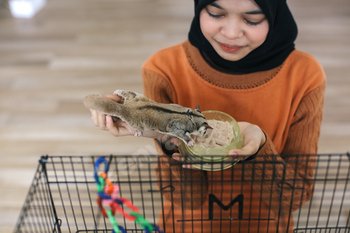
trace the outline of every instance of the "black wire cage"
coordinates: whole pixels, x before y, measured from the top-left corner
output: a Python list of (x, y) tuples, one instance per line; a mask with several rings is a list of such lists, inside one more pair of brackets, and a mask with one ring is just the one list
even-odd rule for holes
[[(224, 170), (210, 169), (219, 171), (206, 171), (184, 167), (189, 162), (151, 155), (125, 156), (42, 156), (16, 225), (14, 232), (56, 233), (85, 232), (254, 232), (280, 232), (313, 233), (319, 232), (350, 233), (350, 154), (327, 154), (321, 155), (264, 156), (244, 161)], [(207, 168), (211, 165), (216, 168), (225, 166), (224, 161), (218, 162), (213, 158), (213, 162), (202, 162), (195, 165)], [(117, 187), (109, 203), (101, 204), (108, 199), (108, 187)], [(135, 210), (143, 221), (136, 219)], [(100, 172), (106, 175), (96, 177)], [(115, 222), (120, 228), (115, 228)], [(105, 189), (101, 186), (105, 183)]]

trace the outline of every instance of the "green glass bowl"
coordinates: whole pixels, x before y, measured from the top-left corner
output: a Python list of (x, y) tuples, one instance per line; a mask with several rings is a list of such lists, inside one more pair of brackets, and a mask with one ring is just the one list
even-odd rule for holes
[(203, 111), (202, 113), (207, 120), (212, 120), (225, 121), (229, 122), (232, 127), (234, 139), (230, 144), (224, 147), (218, 148), (206, 148), (195, 144), (190, 147), (180, 140), (178, 146), (180, 154), (182, 155), (191, 161), (198, 163), (191, 165), (195, 167), (204, 170), (211, 170), (209, 171), (222, 170), (227, 169), (238, 162), (238, 160), (233, 160), (227, 156), (228, 152), (233, 149), (239, 149), (243, 147), (243, 137), (240, 133), (240, 129), (238, 124), (234, 118), (229, 115), (225, 113), (220, 111), (211, 110), (209, 111)]

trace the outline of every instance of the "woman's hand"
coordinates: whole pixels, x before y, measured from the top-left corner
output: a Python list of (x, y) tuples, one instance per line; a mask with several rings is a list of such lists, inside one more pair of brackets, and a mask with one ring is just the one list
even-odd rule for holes
[[(163, 134), (159, 132), (151, 130), (143, 131), (138, 133), (128, 124), (120, 119), (114, 118), (112, 116), (104, 114), (95, 110), (90, 109), (91, 114), (94, 125), (98, 127), (102, 130), (109, 131), (112, 135), (117, 137), (122, 136), (140, 136), (157, 139), (162, 142), (171, 139), (170, 135)], [(117, 95), (103, 95), (103, 97), (107, 98), (114, 101), (122, 104), (123, 101), (121, 97)]]
[[(92, 109), (90, 109), (91, 114), (94, 125), (98, 127), (102, 130), (109, 131), (112, 135), (117, 137), (120, 136), (126, 136), (135, 135), (135, 130), (125, 122), (119, 119), (113, 119), (112, 116), (106, 115), (102, 113)], [(120, 96), (115, 95), (103, 95), (103, 97), (110, 99), (116, 102), (120, 102), (121, 104), (122, 100)]]
[(257, 125), (251, 124), (247, 122), (238, 122), (240, 129), (241, 134), (244, 138), (244, 145), (242, 149), (234, 149), (229, 151), (227, 155), (235, 157), (236, 159), (243, 160), (247, 159), (248, 157), (257, 153), (260, 148), (264, 145), (266, 141), (266, 137), (263, 131)]

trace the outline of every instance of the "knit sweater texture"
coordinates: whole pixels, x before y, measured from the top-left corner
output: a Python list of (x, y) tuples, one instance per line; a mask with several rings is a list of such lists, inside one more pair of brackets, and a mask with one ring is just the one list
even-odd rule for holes
[[(246, 74), (231, 74), (220, 71), (206, 62), (197, 48), (186, 42), (159, 51), (152, 55), (145, 63), (142, 70), (145, 96), (160, 103), (174, 103), (193, 108), (199, 104), (201, 110), (219, 110), (227, 113), (239, 121), (243, 121), (258, 125), (265, 133), (267, 140), (257, 153), (253, 163), (240, 163), (229, 169), (217, 172), (207, 172), (182, 168), (181, 166), (171, 166), (172, 159), (164, 157), (158, 159), (163, 162), (155, 169), (163, 186), (173, 182), (174, 189), (172, 193), (162, 193), (166, 198), (159, 220), (162, 227), (168, 232), (226, 232), (230, 231), (251, 232), (291, 232), (293, 228), (293, 220), (290, 213), (299, 208), (310, 199), (313, 193), (313, 179), (323, 109), (325, 85), (326, 81), (323, 69), (314, 57), (302, 51), (294, 50), (282, 65), (271, 70)], [(245, 200), (240, 211), (236, 207), (226, 210), (213, 203), (223, 203), (224, 207), (234, 200), (238, 201), (240, 197)], [(218, 221), (209, 221), (213, 214)], [(159, 154), (165, 153), (157, 146)], [(191, 183), (191, 179), (202, 181)], [(276, 181), (284, 179), (282, 184)]]

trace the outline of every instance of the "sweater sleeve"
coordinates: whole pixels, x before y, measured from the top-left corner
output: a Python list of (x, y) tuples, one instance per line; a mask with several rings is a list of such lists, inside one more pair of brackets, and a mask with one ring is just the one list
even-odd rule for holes
[[(197, 209), (202, 205), (208, 192), (208, 187), (206, 175), (205, 171), (199, 170), (185, 169), (172, 158), (164, 155), (172, 155), (174, 151), (169, 141), (165, 141), (159, 142), (158, 140), (154, 140), (158, 155), (163, 155), (158, 158), (158, 163), (155, 168), (155, 172), (158, 178), (158, 184), (159, 188), (162, 192), (162, 195), (169, 201), (180, 207), (183, 203), (187, 203), (188, 208)], [(145, 96), (157, 102), (164, 103), (173, 103), (173, 88), (168, 80), (155, 72), (149, 70), (143, 69), (142, 73), (143, 75), (144, 92)], [(184, 179), (184, 177), (190, 177), (193, 178), (185, 182), (177, 182)], [(166, 192), (167, 187), (172, 187), (173, 192)], [(186, 198), (183, 197), (183, 193), (191, 193), (191, 195), (186, 195)]]
[[(157, 73), (153, 71), (145, 69), (142, 69), (143, 84), (144, 90), (144, 95), (149, 98), (159, 103), (173, 103), (173, 88), (171, 85), (170, 81), (165, 78)], [(160, 142), (155, 139), (155, 144), (157, 151), (158, 155), (172, 155), (174, 152), (173, 147), (169, 141), (164, 141)]]
[(144, 93), (145, 96), (159, 103), (173, 103), (173, 88), (169, 80), (168, 80), (155, 72), (154, 72), (150, 70), (143, 69), (142, 72), (143, 81)]
[(263, 201), (276, 213), (284, 214), (298, 209), (312, 197), (313, 193), (313, 178), (315, 170), (317, 147), (320, 134), (320, 130), (323, 110), (325, 82), (317, 88), (309, 93), (302, 99), (296, 112), (293, 124), (291, 125), (287, 140), (283, 150), (282, 154), (291, 156), (278, 156), (271, 140), (268, 136), (266, 143), (259, 151), (255, 159), (254, 163), (247, 162), (245, 170), (246, 174), (245, 178), (252, 180), (254, 192), (260, 193)]

